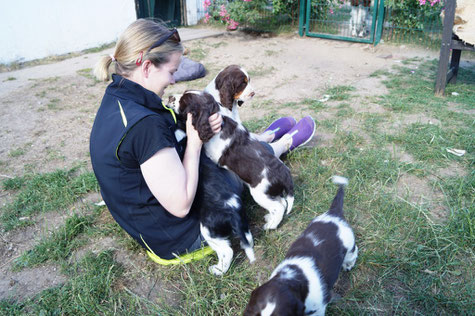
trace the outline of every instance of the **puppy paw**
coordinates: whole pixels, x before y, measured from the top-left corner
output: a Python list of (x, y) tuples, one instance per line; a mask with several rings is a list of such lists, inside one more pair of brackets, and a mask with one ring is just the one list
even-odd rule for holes
[(266, 223), (263, 227), (264, 230), (267, 230), (276, 229), (278, 225), (278, 223), (276, 224), (272, 223), (271, 221), (270, 223)]
[(276, 229), (281, 221), (282, 221), (282, 217), (278, 218), (277, 216), (269, 214), (268, 214), (264, 216), (266, 223), (263, 227), (264, 230)]
[(223, 275), (226, 271), (222, 271), (218, 266), (219, 265), (214, 265), (209, 267), (209, 272), (217, 276), (219, 276)]
[(342, 267), (343, 269), (343, 270), (347, 272), (351, 270), (353, 266), (354, 265), (345, 264), (344, 263)]
[(356, 258), (355, 256), (354, 260), (351, 260), (343, 263), (342, 266), (343, 270), (346, 271), (350, 271), (354, 266), (356, 262)]

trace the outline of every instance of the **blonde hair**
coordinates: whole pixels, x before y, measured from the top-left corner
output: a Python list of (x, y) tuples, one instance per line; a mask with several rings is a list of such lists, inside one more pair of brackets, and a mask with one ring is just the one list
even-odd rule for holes
[[(96, 65), (94, 70), (94, 74), (98, 80), (105, 81), (109, 80), (112, 72), (122, 76), (126, 77), (137, 67), (136, 62), (140, 57), (142, 51), (143, 54), (142, 61), (149, 60), (156, 66), (168, 62), (172, 53), (177, 52), (184, 52), (181, 43), (171, 38), (166, 40), (164, 43), (148, 52), (148, 49), (161, 38), (171, 31), (161, 22), (154, 21), (149, 19), (138, 19), (128, 26), (122, 34), (116, 44), (113, 54), (101, 58)], [(111, 72), (111, 67), (113, 62), (115, 62), (115, 69)]]

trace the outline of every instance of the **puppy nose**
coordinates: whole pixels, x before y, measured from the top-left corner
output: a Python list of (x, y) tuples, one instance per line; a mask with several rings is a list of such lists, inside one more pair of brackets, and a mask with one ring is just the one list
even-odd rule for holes
[(253, 97), (255, 94), (255, 92), (251, 92), (250, 95), (250, 97)]
[(175, 101), (175, 97), (173, 96), (169, 96), (169, 101), (168, 99), (169, 103), (171, 103)]

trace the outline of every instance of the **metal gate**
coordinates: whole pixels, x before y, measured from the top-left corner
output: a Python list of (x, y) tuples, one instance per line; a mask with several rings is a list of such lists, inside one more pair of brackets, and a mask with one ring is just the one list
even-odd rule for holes
[(301, 0), (300, 5), (299, 34), (308, 36), (357, 42), (368, 43), (377, 45), (381, 38), (383, 24), (384, 10), (384, 0)]

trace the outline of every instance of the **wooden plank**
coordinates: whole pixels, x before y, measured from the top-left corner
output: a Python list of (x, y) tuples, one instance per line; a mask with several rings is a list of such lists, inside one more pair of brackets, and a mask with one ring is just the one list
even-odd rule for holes
[(475, 51), (475, 46), (473, 45), (464, 43), (460, 40), (455, 40), (453, 39), (451, 43), (451, 48), (454, 49), (464, 50), (471, 51)]
[(455, 10), (456, 4), (456, 0), (447, 0), (445, 8), (445, 13), (442, 40), (439, 59), (439, 64), (436, 81), (435, 90), (435, 95), (442, 95), (444, 94), (447, 81), (447, 70), (449, 62), (449, 58), (452, 38)]

